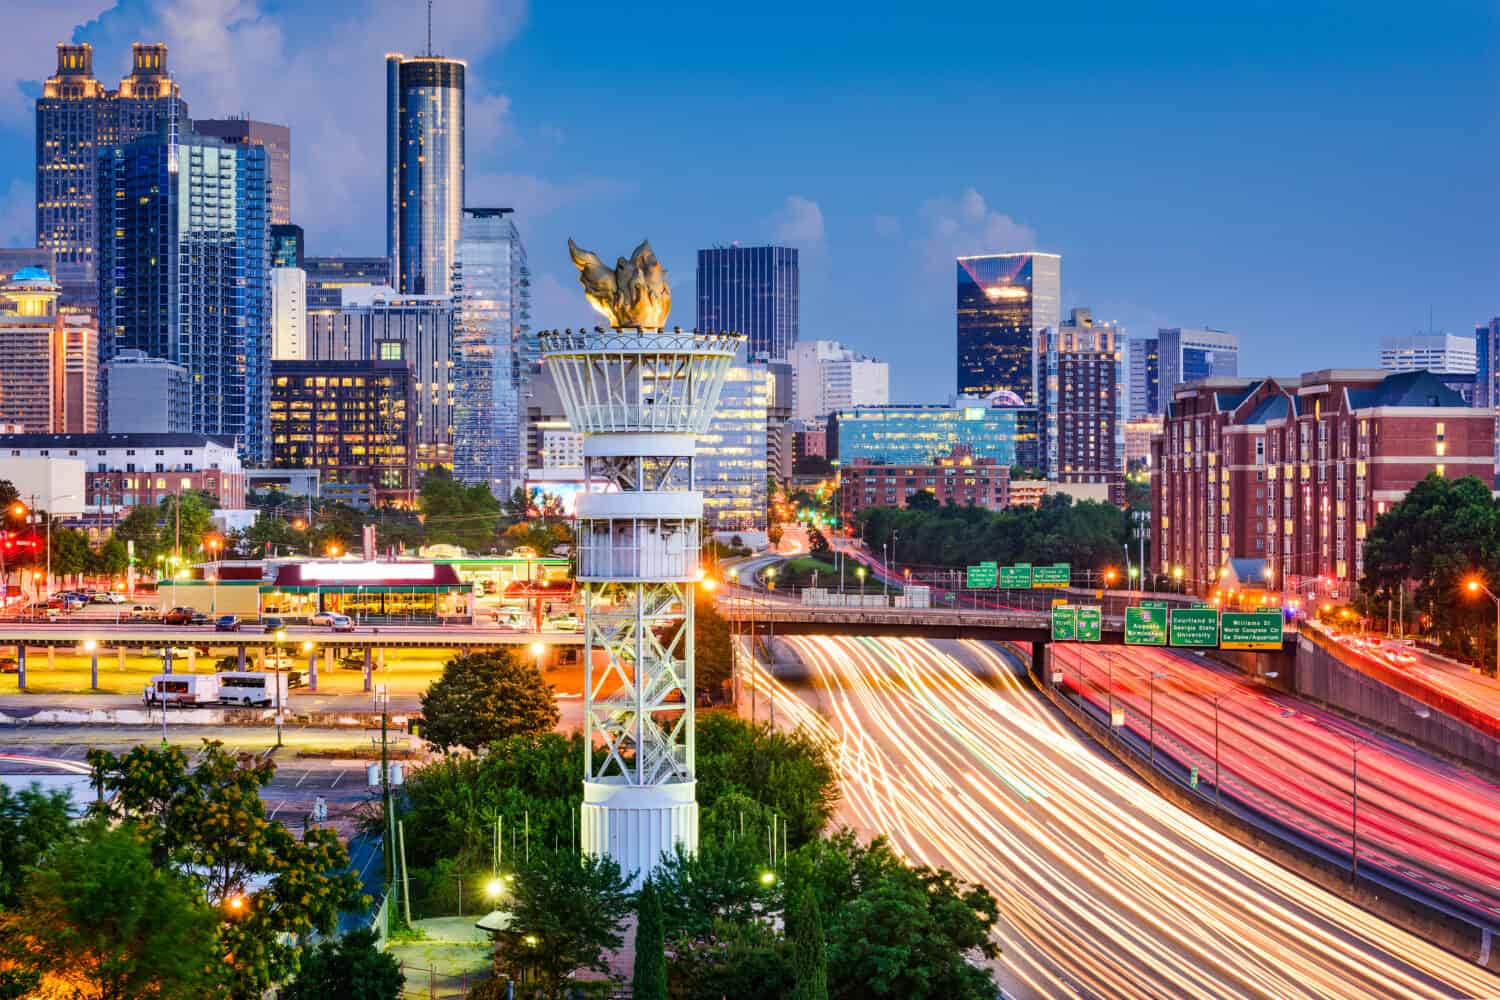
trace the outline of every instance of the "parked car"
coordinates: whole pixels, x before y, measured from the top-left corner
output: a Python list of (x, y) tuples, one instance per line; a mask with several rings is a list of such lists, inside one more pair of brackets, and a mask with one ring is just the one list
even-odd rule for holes
[(282, 618), (274, 616), (262, 618), (263, 631), (268, 634), (283, 630), (286, 627), (285, 622)]
[(222, 632), (236, 632), (240, 631), (241, 625), (241, 620), (237, 615), (229, 614), (220, 616), (215, 622), (215, 630)]
[(189, 624), (194, 625), (207, 625), (213, 622), (211, 617), (203, 612), (194, 611), (191, 617)]
[(111, 591), (96, 591), (90, 597), (91, 603), (104, 604), (124, 604), (126, 599), (123, 594)]
[(336, 614), (331, 616), (328, 624), (332, 631), (337, 632), (351, 632), (355, 631), (356, 625), (352, 618), (340, 614)]
[(0, 657), (0, 673), (17, 673), (19, 670), (18, 660), (14, 657)]
[(191, 607), (178, 606), (170, 609), (162, 615), (163, 624), (174, 625), (188, 625), (192, 623), (192, 618), (195, 612)]
[(157, 607), (145, 604), (137, 604), (132, 606), (128, 614), (129, 620), (133, 622), (151, 622), (160, 621), (161, 613)]
[(326, 611), (318, 611), (311, 615), (309, 619), (309, 624), (315, 626), (326, 626), (331, 624), (333, 618), (338, 616), (334, 612)]
[(549, 620), (547, 624), (554, 630), (560, 632), (574, 632), (578, 631), (580, 624), (579, 620), (576, 615), (569, 614), (557, 617)]

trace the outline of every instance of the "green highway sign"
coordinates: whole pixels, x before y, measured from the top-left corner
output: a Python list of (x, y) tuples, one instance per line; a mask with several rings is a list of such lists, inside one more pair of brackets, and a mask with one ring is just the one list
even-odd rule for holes
[(1068, 587), (1070, 583), (1070, 564), (1061, 563), (1048, 566), (1038, 566), (1033, 568), (1031, 572), (1031, 584), (1033, 588)]
[(1144, 608), (1156, 608), (1165, 609), (1169, 607), (1168, 601), (1160, 600), (1142, 600), (1139, 605)]
[(1164, 607), (1143, 605), (1139, 607), (1127, 607), (1125, 613), (1124, 640), (1127, 645), (1165, 646), (1168, 642), (1168, 610)]
[(985, 589), (994, 588), (996, 584), (997, 568), (995, 563), (983, 563), (976, 565), (971, 565), (966, 568), (966, 586), (970, 589)]
[(1054, 641), (1077, 641), (1077, 609), (1069, 606), (1056, 606), (1052, 609), (1051, 630), (1051, 636)]
[(1190, 788), (1197, 789), (1199, 782), (1199, 772), (1197, 766), (1193, 766), (1190, 771)]
[(1081, 606), (1076, 609), (1076, 637), (1079, 642), (1100, 642), (1102, 630), (1102, 609), (1097, 606)]
[(1032, 585), (1032, 565), (1023, 563), (999, 568), (999, 587), (1009, 589), (1030, 589)]
[(1218, 646), (1219, 620), (1218, 610), (1211, 608), (1176, 608), (1169, 611), (1169, 642), (1170, 646), (1195, 647), (1214, 647)]
[(1219, 646), (1225, 649), (1256, 650), (1273, 650), (1281, 648), (1283, 637), (1283, 620), (1280, 610), (1245, 612), (1224, 611), (1221, 617)]

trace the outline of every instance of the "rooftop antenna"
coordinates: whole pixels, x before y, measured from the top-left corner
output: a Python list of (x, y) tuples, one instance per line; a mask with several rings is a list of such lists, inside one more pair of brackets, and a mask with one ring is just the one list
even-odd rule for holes
[(428, 0), (427, 5), (427, 40), (426, 53), (429, 57), (433, 55), (432, 42), (432, 0)]

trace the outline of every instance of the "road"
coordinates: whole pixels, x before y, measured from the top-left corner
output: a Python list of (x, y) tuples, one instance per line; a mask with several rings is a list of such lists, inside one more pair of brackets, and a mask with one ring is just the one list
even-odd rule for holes
[[(1386, 871), (1405, 884), (1500, 927), (1500, 795), (1499, 787), (1301, 702), (1248, 683), (1193, 656), (1162, 649), (1133, 647), (1126, 656), (1078, 644), (1053, 644), (1053, 671), (1061, 671), (1066, 690), (1083, 692), (1102, 717), (1110, 706), (1126, 711), (1123, 728), (1148, 742), (1154, 729), (1157, 756), (1199, 769), (1205, 787), (1216, 780), (1216, 760), (1224, 773), (1223, 794), (1282, 823), (1345, 864), (1357, 831), (1360, 863)], [(1354, 748), (1359, 747), (1357, 812), (1354, 801)]]
[(807, 637), (783, 640), (808, 668), (809, 683), (790, 686), (759, 673), (755, 682), (775, 697), (778, 724), (804, 726), (832, 742), (842, 782), (841, 820), (866, 835), (885, 834), (913, 861), (942, 865), (989, 887), (1000, 901), (998, 978), (1016, 996), (1349, 998), (1500, 996), (1500, 979), (1334, 896), (1228, 839), (1155, 795), (1065, 724), (994, 649), (974, 643)]
[(1352, 655), (1373, 660), (1402, 673), (1434, 691), (1441, 692), (1500, 726), (1500, 680), (1415, 645), (1374, 636), (1363, 637), (1327, 630)]

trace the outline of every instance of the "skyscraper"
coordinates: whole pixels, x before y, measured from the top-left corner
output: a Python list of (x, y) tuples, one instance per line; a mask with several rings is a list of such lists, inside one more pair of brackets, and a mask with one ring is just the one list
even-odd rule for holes
[(45, 81), (42, 96), (36, 101), (36, 224), (38, 245), (56, 252), (60, 276), (66, 285), (73, 270), (91, 284), (94, 279), (99, 237), (96, 173), (99, 152), (163, 130), (188, 131), (188, 108), (166, 68), (166, 45), (133, 44), (133, 68), (116, 91), (109, 91), (94, 77), (90, 44), (58, 44), (56, 74)]
[(1238, 337), (1231, 333), (1210, 329), (1162, 328), (1157, 333), (1158, 385), (1156, 414), (1163, 413), (1175, 385), (1198, 381), (1211, 376), (1238, 376)]
[(1068, 323), (1044, 332), (1045, 352), (1042, 409), (1045, 441), (1045, 469), (1050, 479), (1066, 483), (1104, 483), (1122, 489), (1124, 467), (1123, 372), (1122, 339), (1114, 324), (1095, 323), (1088, 309), (1073, 309)]
[(889, 402), (889, 365), (851, 350), (836, 341), (815, 340), (798, 343), (793, 353), (794, 376), (793, 384), (794, 416), (803, 421), (819, 420), (834, 410), (883, 405)]
[(1159, 353), (1159, 341), (1155, 338), (1132, 338), (1129, 342), (1128, 358), (1129, 370), (1129, 415), (1131, 420), (1139, 420), (1159, 413), (1161, 408), (1158, 402)]
[(455, 249), (461, 233), (464, 186), (464, 110), (465, 62), (428, 55), (409, 58), (399, 54), (387, 54), (388, 251), (394, 288), (403, 294), (450, 295)]
[(100, 352), (103, 362), (130, 348), (183, 365), (191, 380), (191, 426), (194, 433), (235, 437), (248, 461), (262, 463), (268, 458), (269, 372), (271, 341), (267, 151), (256, 145), (230, 145), (209, 137), (185, 132), (175, 144), (158, 134), (101, 153), (97, 174), (100, 206), (99, 264), (112, 281), (100, 288)]
[(1039, 372), (1036, 359), (1039, 333), (1060, 324), (1060, 256), (1047, 253), (1029, 252), (957, 257), (957, 386), (959, 394), (981, 396), (1004, 389), (1014, 393), (1028, 405), (1037, 405)]
[(306, 273), (298, 267), (272, 267), (271, 273), (272, 331), (272, 359), (293, 361), (307, 359)]
[(768, 412), (773, 400), (773, 377), (765, 365), (736, 364), (727, 371), (719, 401), (706, 430), (697, 436), (693, 481), (696, 488), (703, 493), (703, 520), (708, 531), (765, 531), (767, 524), (767, 442)]
[(697, 328), (704, 331), (740, 332), (748, 338), (746, 357), (764, 356), (773, 361), (789, 361), (799, 338), (800, 289), (798, 249), (790, 247), (774, 246), (743, 247), (735, 245), (697, 251)]
[(294, 224), (272, 224), (271, 229), (271, 264), (272, 268), (293, 267), (303, 270), (305, 263), (305, 235), (302, 227)]
[(454, 339), (454, 415), (454, 477), (465, 483), (486, 483), (497, 496), (506, 496), (522, 479), (518, 394), (521, 371), (516, 347), (529, 337), (529, 276), (525, 249), (509, 208), (465, 208), (458, 253), (454, 290), (458, 314)]
[(0, 277), (0, 423), (22, 427), (26, 433), (61, 433), (63, 415), (64, 356), (58, 302), (62, 291), (52, 276), (40, 268), (28, 268)]
[(270, 217), (272, 225), (289, 225), (291, 220), (291, 135), (288, 126), (252, 120), (241, 116), (225, 119), (201, 119), (193, 122), (193, 129), (200, 134), (215, 137), (231, 144), (263, 146), (267, 151), (271, 187), (270, 204)]

